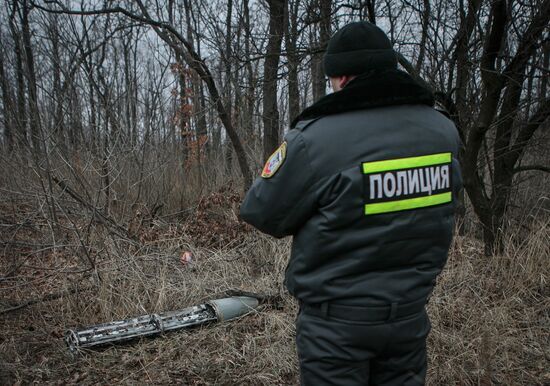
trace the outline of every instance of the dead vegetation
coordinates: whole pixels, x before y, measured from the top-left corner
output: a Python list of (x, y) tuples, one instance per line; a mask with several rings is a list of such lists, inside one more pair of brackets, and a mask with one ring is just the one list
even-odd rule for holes
[[(298, 371), (294, 343), (294, 323), (296, 304), (283, 289), (282, 280), (290, 245), (290, 239), (276, 240), (258, 233), (237, 219), (239, 194), (226, 187), (204, 195), (186, 213), (140, 221), (128, 237), (123, 237), (73, 200), (64, 201), (66, 211), (58, 213), (58, 224), (52, 223), (39, 194), (35, 199), (3, 190), (6, 198), (0, 207), (1, 231), (0, 318), (3, 326), (0, 336), (0, 384), (100, 384), (283, 385), (298, 384)], [(456, 236), (447, 266), (428, 306), (433, 328), (429, 341), (430, 353), (429, 385), (544, 385), (550, 382), (549, 364), (550, 302), (548, 276), (550, 269), (550, 222), (544, 209), (530, 212), (522, 226), (530, 230), (508, 240), (504, 254), (491, 257), (484, 256), (482, 243), (471, 236)], [(77, 358), (70, 355), (62, 339), (65, 329), (124, 318), (134, 315), (177, 309), (222, 296), (231, 288), (282, 296), (277, 307), (263, 306), (255, 313), (236, 321), (85, 353)], [(179, 258), (183, 251), (191, 251), (195, 259), (184, 266)]]
[[(296, 305), (281, 286), (291, 240), (277, 240), (261, 235), (237, 219), (241, 191), (279, 142), (282, 127), (286, 130), (303, 107), (327, 94), (327, 80), (322, 70), (322, 51), (332, 33), (350, 21), (369, 20), (387, 28), (403, 69), (432, 89), (460, 130), (465, 147), (460, 159), (468, 198), (463, 233), (455, 239), (449, 261), (429, 304), (433, 327), (430, 342), (428, 385), (550, 385), (550, 287), (550, 208), (548, 175), (550, 106), (548, 90), (550, 0), (522, 1), (298, 1), (167, 1), (80, 2), (10, 0), (0, 11), (0, 384), (87, 384), (292, 385), (299, 381), (293, 334)], [(221, 296), (232, 288), (277, 296), (282, 300), (240, 320), (71, 357), (62, 340), (64, 330), (141, 314), (177, 309)], [(182, 253), (194, 256), (190, 264), (181, 264)]]
[[(290, 246), (290, 239), (278, 240), (262, 235), (237, 219), (240, 194), (217, 167), (203, 171), (202, 185), (198, 170), (182, 170), (162, 160), (142, 163), (143, 173), (138, 175), (125, 157), (110, 159), (111, 181), (108, 189), (100, 168), (83, 156), (79, 162), (60, 163), (50, 172), (66, 185), (53, 184), (50, 191), (36, 164), (23, 164), (16, 159), (4, 159), (4, 171), (0, 176), (0, 312), (0, 384), (91, 384), (290, 385), (298, 383), (298, 366), (294, 345), (294, 320), (297, 307), (281, 285)], [(504, 254), (485, 258), (483, 243), (476, 238), (478, 226), (468, 214), (468, 234), (455, 237), (448, 264), (428, 305), (433, 327), (430, 342), (428, 385), (544, 385), (549, 383), (550, 293), (547, 280), (550, 269), (550, 227), (547, 198), (530, 202), (523, 198), (523, 207), (532, 209), (516, 215), (510, 223), (518, 231), (507, 240)], [(179, 309), (221, 296), (234, 289), (279, 296), (282, 300), (240, 320), (94, 351), (73, 358), (62, 340), (65, 330), (147, 313)], [(179, 258), (184, 251), (191, 251), (194, 261), (183, 265)], [(541, 189), (529, 196), (541, 196)]]

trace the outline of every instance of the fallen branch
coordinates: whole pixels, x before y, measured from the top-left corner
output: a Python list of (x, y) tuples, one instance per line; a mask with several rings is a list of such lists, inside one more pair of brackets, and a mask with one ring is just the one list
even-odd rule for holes
[(0, 315), (5, 314), (22, 309), (23, 308), (39, 303), (47, 302), (51, 301), (56, 300), (66, 295), (75, 294), (73, 293), (87, 291), (92, 290), (92, 286), (82, 288), (72, 288), (67, 290), (61, 291), (56, 292), (45, 295), (39, 298), (30, 299), (23, 302), (14, 306), (4, 309), (0, 310)]

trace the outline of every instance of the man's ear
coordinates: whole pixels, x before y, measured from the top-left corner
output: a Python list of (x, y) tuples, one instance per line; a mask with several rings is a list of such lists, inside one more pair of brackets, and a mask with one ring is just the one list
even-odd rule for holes
[(346, 84), (354, 78), (353, 76), (346, 75), (342, 75), (344, 76), (339, 77), (338, 82), (339, 80), (339, 85), (341, 89), (345, 87)]
[(330, 82), (334, 92), (339, 91), (344, 88), (346, 84), (350, 81), (355, 78), (355, 76), (343, 75), (339, 76), (333, 77), (329, 77)]

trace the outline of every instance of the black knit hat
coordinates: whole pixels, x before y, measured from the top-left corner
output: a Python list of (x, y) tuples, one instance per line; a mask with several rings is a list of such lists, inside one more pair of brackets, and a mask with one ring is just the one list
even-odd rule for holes
[(345, 75), (359, 75), (372, 69), (397, 68), (397, 58), (390, 41), (384, 32), (374, 24), (364, 21), (351, 23), (345, 26), (333, 35), (328, 44), (323, 63), (325, 74), (330, 77)]

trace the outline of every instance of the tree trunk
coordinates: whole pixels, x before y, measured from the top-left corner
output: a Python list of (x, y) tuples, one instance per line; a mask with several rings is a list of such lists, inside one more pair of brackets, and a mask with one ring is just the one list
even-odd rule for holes
[[(320, 14), (319, 23), (319, 35), (313, 39), (313, 45), (317, 52), (313, 55), (312, 62), (312, 83), (313, 99), (316, 101), (326, 95), (326, 79), (323, 67), (323, 58), (330, 35), (332, 0), (319, 0), (318, 5)], [(348, 74), (351, 75), (358, 75), (356, 74)]]
[(419, 48), (419, 54), (417, 59), (416, 68), (416, 73), (420, 75), (422, 66), (424, 60), (426, 48), (426, 43), (429, 32), (428, 27), (429, 29), (429, 24), (431, 12), (430, 0), (423, 0), (423, 10), (421, 15), (422, 19), (422, 25), (421, 38)]
[(30, 130), (31, 140), (35, 152), (38, 154), (42, 153), (42, 144), (40, 114), (38, 106), (37, 85), (34, 63), (34, 58), (31, 43), (31, 36), (28, 16), (30, 11), (27, 0), (23, 0), (22, 19), (21, 17), (23, 41), (25, 51), (25, 55), (27, 78), (27, 86), (28, 94)]
[(57, 20), (57, 15), (52, 15), (52, 17), (49, 30), (52, 44), (52, 55), (53, 61), (52, 65), (53, 81), (53, 90), (55, 101), (54, 106), (53, 127), (52, 134), (53, 132), (53, 137), (56, 143), (61, 149), (65, 149), (65, 138), (64, 115), (63, 106), (64, 108), (64, 96), (62, 92), (61, 81), (61, 69), (62, 65), (59, 50), (59, 34)]
[(4, 141), (9, 152), (13, 149), (13, 124), (12, 126), (13, 118), (12, 120), (13, 112), (13, 104), (12, 95), (8, 81), (6, 77), (4, 66), (4, 53), (0, 51), (0, 83), (2, 94), (3, 115), (4, 119), (4, 128), (3, 132), (4, 136)]
[(297, 51), (298, 27), (298, 14), (299, 0), (293, 0), (288, 6), (288, 26), (285, 35), (285, 44), (287, 52), (288, 68), (288, 93), (289, 119), (291, 123), (300, 113), (300, 98), (298, 80), (298, 68), (300, 60)]
[[(255, 138), (254, 127), (253, 123), (255, 102), (254, 97), (256, 79), (255, 78), (251, 60), (247, 60), (245, 64), (246, 82), (246, 90), (242, 116), (244, 125), (244, 132), (246, 136), (251, 139)], [(250, 21), (250, 17), (249, 0), (243, 0), (243, 25), (245, 33), (244, 45), (245, 55), (246, 58), (251, 58), (251, 45), (252, 39)]]
[(366, 4), (368, 16), (368, 18), (371, 23), (376, 24), (375, 2), (377, 0), (366, 0)]
[[(222, 80), (223, 88), (223, 94), (224, 102), (229, 118), (233, 125), (235, 122), (232, 101), (232, 86), (231, 82), (232, 62), (232, 52), (231, 48), (232, 38), (232, 20), (233, 2), (232, 0), (228, 0), (227, 4), (226, 23), (225, 49), (222, 55), (225, 75)], [(226, 146), (225, 161), (225, 166), (227, 175), (231, 175), (231, 171), (233, 162), (233, 150), (230, 146)]]
[(279, 144), (279, 114), (277, 104), (278, 100), (277, 95), (277, 77), (283, 33), (285, 29), (285, 19), (286, 0), (269, 0), (269, 38), (266, 51), (266, 58), (264, 64), (263, 105), (263, 122), (264, 130), (263, 149), (264, 159), (267, 159)]
[(26, 99), (25, 90), (25, 75), (23, 65), (23, 54), (24, 56), (21, 40), (21, 35), (17, 28), (15, 16), (18, 11), (19, 3), (14, 1), (13, 6), (13, 10), (10, 15), (10, 28), (14, 43), (14, 50), (16, 65), (16, 80), (17, 84), (16, 91), (16, 98), (17, 102), (15, 114), (15, 126), (18, 130), (15, 134), (15, 142), (17, 146), (22, 147), (28, 146), (27, 129)]

